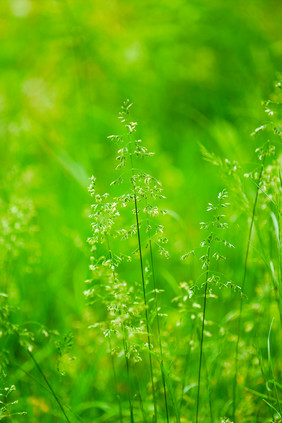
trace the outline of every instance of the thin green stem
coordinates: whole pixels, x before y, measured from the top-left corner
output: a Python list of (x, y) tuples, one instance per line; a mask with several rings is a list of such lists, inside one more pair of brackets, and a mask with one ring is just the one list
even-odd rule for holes
[[(242, 282), (241, 290), (243, 295), (246, 281), (247, 269), (251, 238), (253, 228), (259, 192), (259, 188), (263, 173), (265, 156), (264, 158), (261, 167), (257, 186), (255, 198), (253, 206), (251, 221), (249, 231), (247, 243), (247, 247), (245, 256), (243, 277)], [(241, 325), (243, 305), (243, 296), (241, 296), (240, 302), (238, 323), (237, 332), (237, 336), (235, 358), (235, 372), (233, 382), (233, 413), (232, 411), (233, 422), (236, 423), (236, 412), (237, 390), (238, 364), (239, 350), (240, 339)]]
[(280, 314), (281, 326), (282, 324), (282, 312), (281, 308), (282, 292), (282, 264), (281, 253), (282, 255), (281, 246), (281, 212), (280, 201), (280, 197), (278, 197), (277, 206), (277, 212), (278, 232), (278, 238), (277, 242), (278, 256), (278, 293), (277, 298)]
[(34, 363), (45, 382), (54, 398), (58, 405), (67, 422), (70, 423), (70, 421), (68, 417), (60, 400), (54, 391), (48, 380), (40, 366), (34, 356), (28, 348), (27, 350), (27, 352)]
[(141, 242), (141, 238), (139, 220), (138, 203), (137, 205), (136, 187), (135, 182), (133, 177), (134, 177), (133, 163), (132, 154), (130, 154), (131, 165), (132, 173), (132, 181), (134, 202), (136, 223), (139, 257), (141, 274), (143, 295), (145, 312), (148, 348), (150, 372), (154, 407), (154, 422), (157, 423), (157, 409), (156, 396), (154, 382), (154, 376), (153, 369), (151, 352), (152, 348), (151, 341), (149, 326), (149, 321), (147, 300), (146, 291), (145, 279), (143, 262), (143, 258)]
[(122, 325), (123, 335), (123, 345), (126, 363), (126, 368), (128, 384), (128, 398), (130, 410), (130, 415), (131, 423), (134, 423), (134, 417), (132, 399), (131, 385), (130, 374), (130, 365), (128, 357), (128, 352), (127, 343), (125, 337), (125, 332), (124, 325)]
[(192, 344), (188, 343), (188, 347), (185, 356), (185, 362), (183, 372), (182, 385), (181, 392), (181, 396), (179, 404), (179, 410), (181, 410), (183, 404), (185, 387), (187, 374), (188, 369), (189, 365), (190, 358), (191, 352), (191, 345)]
[(141, 413), (142, 413), (143, 423), (147, 423), (147, 419), (146, 414), (144, 408), (143, 398), (142, 398), (140, 386), (137, 374), (136, 375), (136, 370), (134, 373), (135, 377), (136, 378), (134, 378), (139, 401)]
[(282, 416), (282, 411), (280, 403), (280, 401), (277, 389), (276, 381), (275, 381), (273, 368), (271, 356), (271, 350), (270, 339), (272, 327), (274, 319), (273, 318), (269, 330), (267, 343), (268, 349), (268, 359), (271, 375), (271, 377), (273, 381), (275, 393), (276, 403), (277, 401), (277, 405), (279, 408), (279, 412), (281, 418)]
[(208, 393), (208, 400), (209, 404), (210, 418), (211, 423), (215, 422), (214, 421), (213, 415), (212, 402), (211, 392), (210, 385), (210, 379), (209, 377), (207, 364), (204, 356), (204, 364), (206, 373), (206, 377)]
[[(264, 382), (266, 388), (267, 388), (267, 382), (264, 368), (263, 363), (262, 355), (258, 345), (257, 346), (257, 353), (259, 361), (259, 365), (260, 369)], [(270, 403), (272, 402), (271, 397), (269, 391), (269, 389), (266, 389), (267, 394), (268, 402)], [(274, 415), (273, 410), (272, 408), (272, 417), (274, 420)]]
[(158, 334), (159, 343), (160, 359), (161, 370), (164, 395), (165, 405), (166, 415), (166, 419), (167, 423), (169, 423), (169, 418), (168, 401), (167, 394), (166, 379), (164, 370), (163, 355), (162, 338), (161, 334), (160, 323), (158, 307), (158, 300), (156, 290), (156, 282), (154, 266), (153, 254), (152, 247), (150, 232), (150, 229), (149, 231), (149, 244), (150, 256), (152, 275), (154, 291), (154, 295), (156, 311), (157, 328)]
[[(124, 325), (123, 321), (121, 324), (122, 330), (122, 337), (124, 354), (126, 363), (126, 367), (129, 391), (128, 392), (128, 400), (130, 409), (131, 423), (134, 423), (134, 416), (132, 402), (132, 396), (130, 380), (130, 368), (128, 356), (128, 350), (126, 336)], [(113, 257), (108, 236), (106, 236), (106, 238), (108, 246), (109, 255), (112, 262)], [(118, 399), (119, 401), (120, 419), (121, 423), (122, 423), (122, 407), (120, 397), (117, 390)], [(116, 276), (114, 270), (112, 270), (112, 275), (115, 282), (116, 280)], [(117, 386), (117, 380), (115, 375), (116, 383), (116, 388)]]
[[(280, 261), (278, 264), (278, 272), (277, 270), (278, 275), (277, 280), (274, 274), (274, 270), (271, 268), (271, 264), (270, 257), (268, 257), (265, 251), (265, 248), (264, 243), (259, 230), (257, 230), (257, 233), (258, 239), (260, 243), (263, 257), (263, 260), (268, 268), (271, 276), (272, 283), (274, 294), (275, 300), (277, 304), (277, 307), (280, 319), (281, 329), (282, 327), (282, 318), (281, 299), (279, 287), (280, 273), (279, 269), (280, 267)], [(278, 247), (279, 249), (279, 245), (278, 243)], [(278, 253), (279, 255), (279, 250)]]
[[(204, 337), (205, 321), (206, 312), (207, 298), (207, 292), (209, 273), (209, 264), (208, 267), (206, 273), (205, 288), (204, 295), (203, 314), (201, 331), (200, 348), (200, 356), (199, 360), (198, 379), (197, 397), (196, 408), (196, 423), (198, 423), (199, 408), (200, 396), (201, 371), (202, 366), (203, 350)], [(209, 263), (210, 255), (210, 245), (208, 246), (207, 255), (207, 262)]]
[[(49, 388), (50, 387), (47, 387), (33, 376), (33, 375), (26, 371), (21, 367), (16, 364), (12, 365), (17, 368), (36, 383), (43, 389), (47, 392), (52, 394), (52, 393)], [(63, 404), (63, 406), (69, 410), (74, 416), (76, 419), (82, 423), (84, 423), (84, 420), (74, 411), (66, 404)], [(58, 397), (60, 400), (61, 401), (60, 397)]]
[(111, 359), (113, 372), (114, 377), (114, 381), (116, 389), (116, 395), (118, 400), (119, 408), (119, 415), (120, 423), (123, 423), (122, 411), (122, 407), (121, 400), (118, 390), (118, 386), (117, 379), (116, 371), (114, 357), (112, 353), (112, 348), (111, 339), (109, 335), (108, 340), (109, 338), (109, 343)]

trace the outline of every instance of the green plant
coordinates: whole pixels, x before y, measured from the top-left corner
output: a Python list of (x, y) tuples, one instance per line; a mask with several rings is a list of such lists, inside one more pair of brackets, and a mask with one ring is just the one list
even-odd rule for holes
[[(148, 351), (148, 358), (150, 373), (150, 378), (154, 409), (154, 421), (158, 421), (158, 416), (153, 357), (151, 316), (155, 316), (159, 350), (159, 360), (164, 397), (166, 421), (169, 422), (168, 394), (164, 363), (158, 296), (156, 281), (153, 246), (157, 248), (160, 254), (168, 258), (168, 253), (164, 246), (168, 241), (163, 235), (163, 225), (154, 222), (155, 218), (166, 212), (153, 203), (157, 199), (164, 198), (161, 185), (157, 179), (134, 166), (134, 158), (139, 161), (152, 155), (142, 144), (141, 140), (133, 138), (137, 124), (127, 119), (131, 105), (128, 100), (123, 106), (119, 117), (128, 133), (121, 135), (113, 135), (108, 138), (118, 143), (118, 151), (116, 159), (118, 163), (117, 168), (122, 173), (114, 181), (110, 183), (110, 187), (126, 187), (127, 191), (118, 196), (106, 194), (96, 194), (94, 176), (89, 189), (91, 194), (95, 199), (91, 213), (93, 235), (89, 240), (92, 250), (96, 255), (92, 259), (91, 270), (95, 272), (95, 278), (104, 279), (104, 284), (95, 285), (95, 280), (90, 280), (92, 288), (84, 292), (93, 303), (99, 299), (104, 303), (106, 308), (114, 318), (109, 324), (106, 334), (121, 332), (129, 386), (131, 385), (130, 366), (130, 357), (137, 361), (141, 359), (138, 344), (134, 344), (131, 338), (135, 334), (146, 333), (147, 340), (144, 346)], [(125, 261), (130, 262), (138, 252), (141, 283), (128, 286), (127, 282), (120, 283), (117, 269)], [(137, 237), (137, 251), (125, 254), (120, 251), (116, 254), (112, 248), (116, 247), (116, 239), (127, 240), (130, 245), (133, 237)], [(131, 221), (123, 211), (132, 205), (136, 223), (130, 223), (128, 229), (119, 226), (122, 219)], [(148, 245), (149, 251), (149, 267), (145, 268), (144, 257), (144, 244)], [(98, 256), (96, 250), (105, 244), (106, 255)], [(129, 391), (129, 398), (131, 421), (134, 421), (131, 393)], [(148, 293), (149, 276), (153, 281), (149, 300)], [(154, 305), (153, 309), (148, 306), (153, 301)]]

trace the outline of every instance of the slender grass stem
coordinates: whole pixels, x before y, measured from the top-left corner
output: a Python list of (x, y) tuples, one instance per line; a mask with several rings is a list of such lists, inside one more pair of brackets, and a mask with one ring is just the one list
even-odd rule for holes
[(131, 385), (130, 372), (130, 365), (128, 357), (128, 352), (127, 343), (125, 337), (125, 331), (124, 326), (122, 326), (123, 332), (123, 345), (125, 357), (126, 364), (126, 368), (128, 385), (128, 398), (130, 410), (130, 419), (131, 423), (134, 423), (134, 417), (132, 399)]
[[(261, 352), (258, 345), (257, 346), (257, 353), (259, 361), (259, 365), (260, 369), (264, 382), (265, 386), (267, 386), (267, 382), (264, 368), (262, 356)], [(266, 389), (267, 394), (268, 402), (271, 403), (271, 397), (268, 389)], [(272, 417), (274, 421), (274, 417), (273, 408), (272, 410)]]
[[(281, 197), (278, 197), (277, 204), (278, 204), (277, 208), (278, 212), (278, 233), (279, 237), (278, 248), (279, 249), (278, 253), (279, 263), (279, 275), (278, 279), (279, 283), (279, 290), (280, 302), (282, 299), (282, 261), (281, 236)], [(282, 176), (280, 170), (279, 171), (280, 188), (282, 189)]]
[(143, 295), (145, 312), (146, 327), (147, 333), (148, 350), (149, 356), (149, 361), (151, 380), (152, 391), (154, 407), (154, 422), (157, 423), (157, 406), (155, 389), (154, 382), (154, 376), (152, 360), (151, 351), (152, 349), (150, 333), (149, 324), (148, 308), (146, 290), (145, 277), (144, 273), (143, 258), (141, 242), (141, 238), (139, 220), (138, 203), (137, 205), (136, 187), (135, 182), (133, 178), (134, 176), (134, 172), (132, 154), (130, 154), (131, 165), (132, 175), (132, 181), (134, 202), (136, 225), (138, 244), (139, 258), (141, 274)]
[[(126, 336), (124, 325), (123, 321), (121, 324), (122, 330), (122, 335), (123, 347), (126, 365), (126, 369), (128, 382), (128, 400), (130, 409), (131, 423), (134, 423), (134, 417), (132, 401), (132, 396), (130, 378), (130, 368), (128, 356), (128, 350)], [(106, 237), (110, 259), (112, 260), (113, 257), (108, 236), (106, 236)], [(122, 407), (120, 397), (118, 394), (120, 418), (121, 423), (122, 423), (123, 419), (122, 418)], [(114, 270), (112, 270), (112, 275), (115, 282), (116, 280), (116, 276)], [(117, 380), (115, 375), (116, 382), (115, 383), (117, 388)], [(118, 389), (117, 392), (118, 393)]]
[[(244, 292), (246, 280), (248, 260), (252, 233), (253, 229), (255, 216), (259, 192), (260, 183), (262, 178), (264, 166), (265, 156), (264, 156), (262, 164), (260, 170), (258, 182), (252, 212), (252, 214), (247, 243), (247, 246), (244, 263), (244, 267), (242, 283), (241, 290), (243, 295)], [(232, 414), (233, 422), (236, 423), (236, 415), (237, 387), (238, 367), (239, 347), (240, 341), (241, 325), (243, 305), (243, 296), (241, 296), (240, 302), (238, 323), (237, 332), (237, 337), (235, 355), (235, 372), (233, 382), (233, 409)]]
[(123, 423), (122, 408), (121, 399), (118, 390), (117, 376), (116, 373), (115, 362), (114, 357), (112, 353), (112, 348), (111, 339), (109, 336), (109, 345), (111, 358), (113, 373), (115, 386), (116, 388), (116, 395), (118, 400), (119, 410), (119, 417), (120, 423)]
[(163, 353), (162, 338), (160, 326), (160, 323), (158, 307), (158, 300), (156, 290), (156, 282), (154, 266), (153, 254), (151, 238), (150, 233), (150, 229), (149, 231), (149, 243), (150, 257), (152, 274), (154, 291), (154, 295), (156, 311), (157, 329), (158, 333), (159, 345), (160, 357), (160, 361), (162, 380), (164, 396), (166, 415), (166, 419), (167, 423), (169, 423), (169, 417), (168, 400), (166, 383), (166, 379), (164, 370)]
[(142, 396), (139, 382), (138, 377), (135, 370), (134, 374), (135, 378), (134, 377), (136, 389), (138, 393), (138, 397), (143, 420), (142, 423), (147, 423), (147, 419), (144, 407), (143, 399)]
[(210, 419), (211, 423), (215, 422), (214, 421), (212, 403), (211, 389), (210, 386), (210, 380), (208, 372), (207, 364), (205, 359), (204, 358), (204, 362), (206, 374), (206, 380), (208, 392), (208, 399), (209, 405)]
[(271, 346), (270, 339), (272, 327), (274, 319), (272, 319), (268, 335), (267, 343), (268, 355), (268, 359), (270, 370), (271, 377), (273, 381), (275, 394), (276, 401), (279, 408), (279, 413), (281, 418), (282, 417), (282, 413), (281, 402), (279, 398), (276, 382), (274, 376), (273, 366), (272, 362), (271, 353)]
[[(278, 269), (277, 273), (278, 273), (277, 281), (273, 270), (271, 267), (271, 264), (270, 259), (265, 252), (265, 250), (264, 243), (259, 230), (257, 230), (258, 237), (261, 247), (263, 257), (263, 261), (264, 261), (271, 275), (272, 284), (274, 293), (275, 300), (277, 304), (278, 313), (279, 313), (281, 329), (282, 327), (282, 316), (281, 301), (281, 297), (279, 288), (280, 274), (279, 267), (280, 269), (279, 257), (278, 260)], [(279, 243), (278, 245), (278, 249), (280, 250)], [(278, 253), (279, 255), (279, 250)]]
[[(47, 392), (52, 394), (53, 395), (48, 386), (47, 384), (47, 387), (33, 376), (33, 375), (26, 371), (21, 367), (15, 364), (13, 365), (36, 383), (43, 389)], [(66, 404), (63, 404), (63, 406), (69, 410), (73, 415), (76, 419), (82, 423), (84, 423), (84, 420), (74, 411)], [(58, 397), (60, 401), (62, 400)]]
[[(261, 234), (257, 228), (257, 235), (260, 243), (263, 256), (263, 260), (269, 269), (271, 276), (273, 286), (274, 294), (280, 318), (281, 329), (282, 327), (282, 319), (281, 296), (281, 275), (282, 271), (281, 266), (282, 265), (281, 260), (281, 230), (280, 219), (281, 221), (280, 214), (281, 216), (280, 207), (280, 198), (278, 194), (276, 202), (261, 188), (259, 184), (256, 184), (257, 188), (269, 199), (274, 206), (276, 210), (277, 214), (276, 219), (277, 217), (277, 254), (278, 260), (277, 275), (277, 279), (276, 279), (273, 268), (271, 266), (271, 260), (265, 251), (264, 243)], [(280, 179), (280, 174), (278, 171), (278, 176)]]
[[(196, 423), (198, 423), (199, 410), (200, 394), (201, 373), (202, 366), (203, 350), (204, 337), (205, 321), (206, 312), (207, 298), (207, 290), (209, 274), (209, 268), (208, 266), (206, 273), (205, 287), (204, 294), (203, 315), (201, 331), (200, 348), (199, 368), (198, 371), (198, 385), (197, 392), (196, 413)], [(210, 245), (208, 246), (207, 255), (207, 260), (209, 263), (210, 255)]]
[[(185, 362), (183, 370), (182, 386), (181, 391), (181, 396), (179, 404), (179, 410), (181, 410), (183, 403), (185, 391), (185, 387), (187, 376), (189, 365), (191, 354), (191, 350), (192, 350), (190, 342), (188, 342), (188, 346), (185, 357)], [(190, 341), (193, 339), (193, 336), (195, 328), (194, 322), (191, 326), (191, 328)]]
[(181, 410), (183, 404), (185, 387), (187, 374), (188, 369), (189, 365), (190, 358), (191, 352), (191, 346), (189, 342), (188, 347), (185, 356), (185, 362), (183, 372), (182, 385), (181, 392), (181, 396), (179, 404), (179, 409)]
[(67, 422), (70, 423), (70, 421), (68, 417), (60, 400), (54, 391), (47, 378), (44, 373), (39, 364), (32, 353), (27, 349), (26, 351), (34, 363), (39, 372), (44, 380), (54, 398), (58, 405)]
[[(278, 251), (278, 283), (276, 295), (279, 310), (280, 316), (281, 326), (282, 328), (282, 312), (281, 308), (282, 296), (282, 264), (281, 253), (282, 255), (281, 246), (281, 208), (280, 199), (278, 196), (277, 207), (277, 213), (278, 233), (277, 247)], [(281, 184), (282, 186), (282, 182), (281, 180)]]

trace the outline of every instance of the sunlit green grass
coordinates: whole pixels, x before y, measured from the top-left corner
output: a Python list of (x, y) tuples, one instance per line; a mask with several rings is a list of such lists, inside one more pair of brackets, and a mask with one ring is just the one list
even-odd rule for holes
[[(3, 0), (0, 5), (0, 281), (1, 305), (0, 326), (1, 388), (16, 386), (16, 391), (1, 391), (3, 404), (19, 400), (18, 404), (2, 407), (0, 417), (14, 422), (63, 421), (64, 415), (50, 389), (55, 393), (70, 421), (106, 422), (130, 421), (129, 390), (131, 398), (134, 421), (152, 421), (154, 414), (160, 422), (195, 422), (201, 337), (203, 341), (198, 420), (219, 422), (226, 417), (233, 421), (234, 405), (236, 422), (271, 422), (281, 414), (281, 178), (281, 113), (279, 104), (260, 105), (268, 98), (280, 103), (279, 89), (272, 89), (281, 69), (281, 7), (279, 1), (183, 1), (141, 2), (109, 1), (103, 2)], [(115, 157), (117, 147), (107, 136), (126, 132), (116, 117), (122, 103), (128, 97), (134, 104), (131, 121), (138, 121), (136, 136), (154, 156), (138, 161), (138, 167), (161, 181), (164, 197), (155, 205), (167, 211), (161, 218), (170, 259), (159, 256), (157, 246), (153, 244), (153, 279), (150, 237), (142, 220), (140, 231), (144, 276), (149, 302), (148, 325), (138, 339), (141, 362), (129, 358), (130, 373), (128, 379), (121, 337), (117, 333), (109, 340), (98, 327), (87, 328), (107, 319), (102, 299), (89, 306), (83, 294), (94, 274), (89, 268), (91, 252), (87, 239), (92, 236), (90, 214), (93, 201), (88, 192), (89, 178), (95, 174), (98, 194), (110, 191), (111, 197), (119, 197), (131, 187), (129, 178), (124, 185), (108, 186), (117, 176)], [(209, 221), (208, 203), (214, 204), (224, 188), (228, 193), (226, 216), (228, 226), (225, 237), (234, 247), (221, 252), (227, 260), (217, 260), (211, 269), (228, 288), (213, 287), (212, 297), (207, 297), (206, 324), (203, 332), (201, 316), (204, 300), (206, 270), (199, 258), (204, 254), (200, 245), (205, 236), (199, 223)], [(120, 263), (121, 280), (136, 289), (141, 315), (145, 320), (140, 255), (134, 253), (132, 261)], [(127, 241), (112, 241), (115, 254), (138, 252), (138, 234), (134, 233)], [(256, 150), (268, 141), (277, 148), (275, 155), (267, 155), (262, 163)], [(122, 230), (135, 223), (130, 205), (117, 223)], [(269, 122), (269, 128), (250, 136), (253, 130)], [(8, 418), (5, 407), (11, 411), (29, 413)], [(183, 261), (179, 258), (192, 250), (196, 252)], [(164, 291), (154, 297), (154, 279), (156, 287)], [(98, 246), (96, 254), (104, 255), (103, 246)], [(242, 284), (247, 298), (240, 296)], [(152, 346), (148, 349), (148, 327)]]

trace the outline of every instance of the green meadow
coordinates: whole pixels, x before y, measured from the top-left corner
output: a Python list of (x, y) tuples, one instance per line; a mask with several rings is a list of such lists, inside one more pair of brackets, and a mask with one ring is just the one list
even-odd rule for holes
[(159, 2), (130, 0), (0, 0), (0, 421), (15, 423), (83, 422), (88, 423), (282, 423), (282, 127), (282, 4), (280, 0), (163, 0)]

